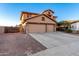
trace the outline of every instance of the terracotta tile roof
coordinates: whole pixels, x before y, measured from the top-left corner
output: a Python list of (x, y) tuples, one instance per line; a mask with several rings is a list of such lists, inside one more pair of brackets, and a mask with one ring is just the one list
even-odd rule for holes
[(26, 13), (30, 14), (39, 15), (38, 13), (26, 12), (22, 11), (21, 14), (20, 21), (22, 17), (22, 14), (28, 14)]
[(31, 14), (40, 15), (38, 13), (28, 12), (24, 12), (23, 10), (22, 14), (26, 13), (24, 14), (28, 13)]
[(55, 12), (50, 9), (47, 10), (46, 9), (43, 13), (47, 11), (51, 11), (53, 13)]

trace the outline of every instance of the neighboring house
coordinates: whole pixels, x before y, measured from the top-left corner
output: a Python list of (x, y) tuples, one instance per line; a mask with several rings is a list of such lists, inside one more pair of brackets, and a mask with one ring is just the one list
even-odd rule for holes
[(23, 32), (31, 32), (29, 33), (36, 32), (41, 32), (39, 33), (46, 32), (52, 32), (56, 31), (56, 24), (57, 26), (56, 22), (56, 18), (58, 17), (52, 15), (55, 13), (51, 10), (49, 9), (47, 10), (46, 10), (42, 13), (40, 14), (28, 12), (23, 12), (21, 13), (20, 24), (20, 31)]
[(79, 31), (79, 21), (75, 21), (71, 23), (71, 29), (74, 31)]
[(60, 31), (65, 31), (71, 28), (71, 23), (75, 21), (73, 20), (66, 20), (58, 22), (58, 25), (57, 30)]

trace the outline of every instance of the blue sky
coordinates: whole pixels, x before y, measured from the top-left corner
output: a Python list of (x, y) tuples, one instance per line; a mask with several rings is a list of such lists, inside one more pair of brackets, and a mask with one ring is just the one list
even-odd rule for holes
[(44, 10), (49, 9), (53, 10), (55, 12), (54, 15), (58, 17), (57, 20), (57, 21), (66, 20), (78, 20), (79, 18), (79, 4), (75, 3), (70, 4), (72, 3), (68, 4), (70, 3), (62, 3), (64, 4), (60, 3), (0, 3), (0, 25), (3, 26), (13, 26), (19, 24), (20, 20), (20, 15), (22, 11), (25, 11), (38, 13), (42, 13)]

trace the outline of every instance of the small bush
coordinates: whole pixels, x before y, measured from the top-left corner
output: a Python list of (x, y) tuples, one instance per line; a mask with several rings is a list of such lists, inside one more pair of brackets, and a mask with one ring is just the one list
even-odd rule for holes
[(79, 34), (79, 30), (77, 30), (76, 33)]
[(72, 33), (72, 30), (71, 29), (67, 29), (66, 31), (65, 29), (65, 32), (70, 33)]

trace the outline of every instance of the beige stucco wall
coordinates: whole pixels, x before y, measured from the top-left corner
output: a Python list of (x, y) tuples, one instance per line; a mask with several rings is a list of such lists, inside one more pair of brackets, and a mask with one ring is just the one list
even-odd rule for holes
[[(24, 13), (23, 15), (22, 13), (22, 21), (24, 19), (28, 19), (28, 15), (29, 15), (28, 13)], [(38, 16), (34, 14), (30, 14), (31, 17)]]
[(27, 14), (23, 13), (25, 14), (22, 14), (22, 20), (25, 19), (27, 19)]
[[(56, 23), (43, 15), (40, 16), (35, 18), (33, 18), (29, 20), (27, 20), (27, 22), (31, 22), (42, 23), (49, 23), (56, 24)], [(45, 17), (45, 21), (42, 21), (42, 17)]]
[(28, 18), (28, 13), (24, 13), (23, 15), (22, 13), (22, 19), (21, 17), (20, 24), (21, 24), (25, 22), (24, 20), (30, 18), (31, 17), (34, 17), (38, 15), (34, 14), (30, 14), (30, 17), (29, 16)]
[(0, 26), (0, 34), (3, 33), (4, 33), (4, 27), (2, 26)]
[(38, 15), (32, 14), (31, 17), (34, 17)]

